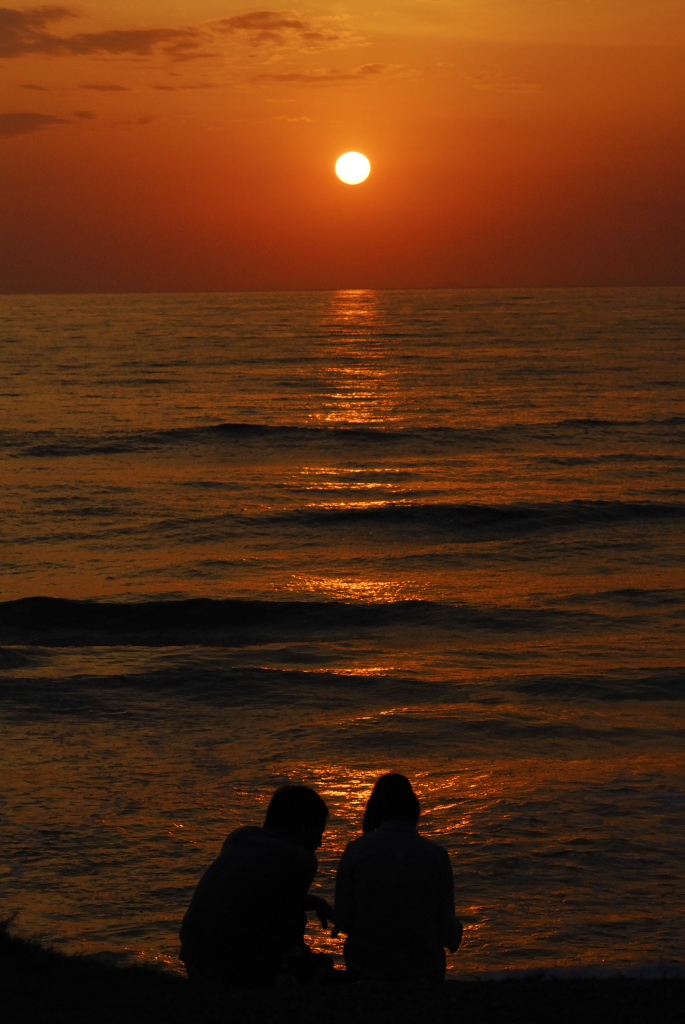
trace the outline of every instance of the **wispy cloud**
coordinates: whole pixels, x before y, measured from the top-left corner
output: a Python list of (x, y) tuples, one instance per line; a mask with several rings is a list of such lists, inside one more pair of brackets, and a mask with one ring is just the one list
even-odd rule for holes
[(243, 35), (252, 46), (270, 45), (291, 46), (295, 44), (299, 50), (314, 50), (359, 42), (360, 38), (347, 31), (332, 31), (323, 24), (304, 19), (294, 12), (259, 10), (217, 20), (209, 24), (211, 29), (221, 34), (234, 35)]
[(295, 70), (290, 71), (263, 73), (257, 76), (257, 81), (271, 81), (307, 85), (332, 85), (364, 80), (383, 73), (393, 69), (392, 65), (375, 63), (362, 65), (350, 71), (344, 71), (337, 69)]
[(88, 120), (97, 119), (97, 114), (92, 111), (86, 110), (80, 110), (74, 112), (74, 116), (78, 117), (79, 119)]
[(127, 87), (116, 84), (100, 83), (85, 83), (80, 85), (77, 87), (83, 90), (88, 90), (104, 92), (115, 92), (132, 91)]
[(208, 90), (221, 88), (221, 83), (208, 82), (206, 83), (196, 83), (184, 84), (177, 86), (160, 85), (158, 84), (150, 86), (153, 90), (169, 92), (173, 92), (187, 90)]
[(52, 29), (56, 23), (78, 18), (81, 14), (76, 10), (62, 5), (46, 5), (22, 10), (0, 7), (0, 58), (16, 58), (29, 55), (40, 55), (54, 57), (99, 55), (146, 57), (159, 52), (176, 63), (217, 55), (207, 50), (217, 39), (231, 37), (253, 46), (289, 47), (302, 51), (309, 51), (361, 42), (361, 38), (348, 31), (330, 29), (325, 23), (303, 19), (293, 12), (259, 10), (212, 21), (200, 27), (189, 25), (172, 28), (116, 29), (98, 32), (57, 35)]
[(493, 66), (474, 74), (463, 74), (463, 77), (471, 87), (483, 91), (502, 93), (531, 93), (540, 92), (542, 88), (541, 83), (529, 82), (518, 79), (508, 74), (500, 67)]
[(17, 112), (0, 114), (0, 138), (8, 138), (20, 135), (29, 134), (43, 129), (51, 125), (68, 123), (67, 120), (49, 115), (29, 112)]
[(0, 57), (10, 58), (28, 55), (65, 56), (78, 56), (99, 54), (147, 56), (159, 48), (174, 60), (185, 60), (197, 55), (197, 48), (207, 40), (207, 33), (194, 27), (129, 30), (112, 30), (96, 33), (83, 33), (59, 37), (46, 29), (55, 22), (78, 17), (78, 12), (66, 7), (50, 5), (23, 10), (0, 8)]
[(27, 83), (21, 85), (21, 88), (38, 91), (50, 92), (50, 88), (35, 84)]

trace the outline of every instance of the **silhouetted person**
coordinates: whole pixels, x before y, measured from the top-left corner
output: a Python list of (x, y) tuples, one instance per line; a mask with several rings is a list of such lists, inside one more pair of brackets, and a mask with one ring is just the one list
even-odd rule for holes
[(387, 774), (378, 780), (368, 801), (363, 820), (363, 835), (349, 843), (340, 861), (336, 878), (335, 929), (347, 933), (343, 954), (350, 979), (367, 979), (394, 983), (424, 981), (437, 983), (443, 980), (446, 964), (445, 947), (455, 953), (461, 940), (462, 926), (455, 916), (453, 874), (448, 854), (443, 848), (418, 834), (416, 827), (421, 807), (408, 779), (400, 774)]
[(307, 893), (318, 867), (314, 851), (320, 846), (328, 815), (326, 804), (318, 794), (305, 786), (286, 786), (276, 791), (270, 802), (263, 827), (241, 827), (229, 834), (218, 857), (205, 872), (198, 884), (182, 923), (180, 959), (185, 963), (190, 979), (222, 986), (247, 987), (274, 984), (286, 955), (310, 954), (303, 938), (306, 922), (306, 910), (315, 910), (324, 926), (333, 913), (324, 899)]

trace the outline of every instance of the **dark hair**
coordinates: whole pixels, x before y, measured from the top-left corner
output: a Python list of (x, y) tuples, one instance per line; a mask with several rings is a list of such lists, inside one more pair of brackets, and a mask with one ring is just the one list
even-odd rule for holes
[(329, 812), (324, 800), (311, 788), (299, 785), (281, 787), (273, 794), (266, 813), (265, 826), (286, 832), (324, 828)]
[(363, 833), (373, 831), (386, 821), (402, 821), (416, 826), (420, 812), (420, 805), (409, 781), (405, 776), (397, 773), (389, 773), (378, 779), (368, 800), (363, 819)]

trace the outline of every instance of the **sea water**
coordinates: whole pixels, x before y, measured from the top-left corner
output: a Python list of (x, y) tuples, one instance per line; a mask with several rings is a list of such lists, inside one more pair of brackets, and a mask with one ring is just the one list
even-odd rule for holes
[[(0, 600), (1, 815), (0, 917), (17, 911), (16, 926), (61, 948), (179, 967), (177, 929), (198, 878), (233, 827), (260, 823), (273, 788), (289, 780), (315, 786), (332, 813), (319, 858), (318, 891), (332, 900), (336, 864), (347, 841), (359, 834), (364, 803), (378, 774), (394, 769), (410, 776), (422, 801), (421, 831), (450, 850), (465, 941), (448, 966), (457, 977), (514, 968), (620, 967), (682, 961), (685, 953), (685, 677), (682, 628), (685, 605), (685, 289), (419, 291), (0, 297), (2, 574)], [(341, 943), (310, 922), (309, 942), (340, 957)]]

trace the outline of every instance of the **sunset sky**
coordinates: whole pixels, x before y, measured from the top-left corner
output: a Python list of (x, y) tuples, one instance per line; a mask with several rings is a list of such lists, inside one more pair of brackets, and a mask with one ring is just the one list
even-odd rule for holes
[[(265, 10), (227, 0), (85, 0), (83, 6), (0, 7), (0, 290), (5, 292), (213, 290), (267, 288), (685, 284), (685, 0), (348, 0)], [(371, 175), (362, 185), (344, 185), (334, 176), (335, 159), (347, 150), (360, 150), (371, 160)]]

